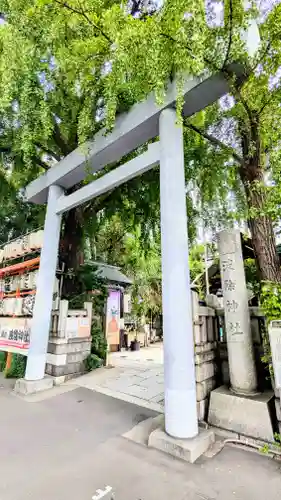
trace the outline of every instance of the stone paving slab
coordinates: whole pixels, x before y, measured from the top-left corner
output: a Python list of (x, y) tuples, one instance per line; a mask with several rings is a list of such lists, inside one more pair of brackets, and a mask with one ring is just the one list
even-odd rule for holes
[[(88, 374), (70, 381), (66, 383), (87, 388), (125, 401), (134, 403), (156, 411), (164, 412), (164, 378), (163, 365), (154, 361), (147, 361), (151, 358), (146, 358), (147, 354), (145, 352), (141, 354), (137, 353), (126, 353), (126, 357), (122, 358), (122, 353), (114, 353), (114, 357), (110, 356), (111, 363), (115, 360), (117, 366), (98, 369)], [(156, 353), (156, 361), (161, 357), (158, 351), (162, 349), (160, 344), (157, 352), (157, 348), (152, 349), (152, 354)]]

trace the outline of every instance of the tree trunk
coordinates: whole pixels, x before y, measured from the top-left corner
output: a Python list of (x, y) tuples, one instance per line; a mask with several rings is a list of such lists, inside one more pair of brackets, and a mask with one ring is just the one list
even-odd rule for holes
[(281, 283), (281, 274), (279, 257), (276, 250), (275, 236), (274, 235), (272, 221), (267, 217), (257, 217), (257, 218), (249, 220), (249, 226), (252, 237), (252, 241), (261, 280)]
[(273, 223), (270, 217), (266, 215), (260, 215), (266, 210), (266, 192), (264, 187), (263, 171), (256, 160), (243, 167), (242, 165), (240, 172), (241, 177), (246, 193), (249, 212), (253, 211), (253, 215), (248, 219), (248, 223), (251, 234), (253, 247), (260, 277), (262, 281), (281, 282), (281, 270), (279, 257), (277, 251)]
[[(60, 247), (60, 259), (65, 265), (65, 271), (76, 271), (80, 265), (84, 263), (83, 241), (83, 222), (81, 208), (76, 208), (69, 211), (66, 215), (64, 222), (64, 227)], [(71, 277), (64, 277), (62, 294), (64, 297), (68, 297), (76, 293), (77, 294), (79, 293), (77, 281), (75, 280), (75, 276)]]

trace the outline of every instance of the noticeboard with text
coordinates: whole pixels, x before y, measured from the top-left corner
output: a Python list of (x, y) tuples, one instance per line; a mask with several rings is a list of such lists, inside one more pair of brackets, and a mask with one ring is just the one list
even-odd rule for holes
[(89, 317), (67, 317), (66, 322), (65, 334), (67, 339), (76, 338), (86, 338), (90, 337), (91, 333), (91, 326), (90, 322)]
[(0, 351), (3, 351), (28, 355), (28, 351), (30, 342), (31, 318), (22, 318), (12, 317), (10, 318), (4, 317), (0, 319)]

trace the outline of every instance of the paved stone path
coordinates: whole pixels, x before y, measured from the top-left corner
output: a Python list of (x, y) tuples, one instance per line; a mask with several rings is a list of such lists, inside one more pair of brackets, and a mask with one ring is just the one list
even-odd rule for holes
[(123, 352), (110, 354), (109, 359), (109, 367), (100, 369), (68, 382), (68, 384), (72, 384), (87, 388), (103, 394), (148, 408), (160, 412), (164, 412), (164, 385), (163, 362), (163, 353), (162, 344), (155, 344), (148, 348), (144, 348), (137, 352)]
[(0, 374), (0, 440), (1, 444), (0, 465), (0, 500), (91, 500), (98, 490), (111, 486), (115, 500), (280, 500), (281, 482), (280, 463), (263, 456), (226, 446), (220, 453), (211, 459), (202, 457), (192, 465), (126, 439), (123, 435), (146, 418), (155, 415), (152, 411), (111, 398), (90, 390), (73, 386), (63, 386), (52, 389), (40, 399), (35, 398), (32, 403), (11, 394), (12, 381), (2, 380)]

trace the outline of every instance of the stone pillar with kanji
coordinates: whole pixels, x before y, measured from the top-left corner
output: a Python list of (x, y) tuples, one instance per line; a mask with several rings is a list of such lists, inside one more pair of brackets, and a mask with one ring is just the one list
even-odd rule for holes
[(245, 273), (242, 252), (241, 235), (239, 230), (231, 229), (233, 230), (224, 230), (219, 233), (218, 238), (219, 253), (225, 317), (225, 323), (227, 343), (231, 389), (236, 393), (243, 395), (250, 395), (256, 393), (257, 389), (257, 381), (253, 347), (250, 325), (250, 319), (248, 303), (248, 294), (246, 286)]

